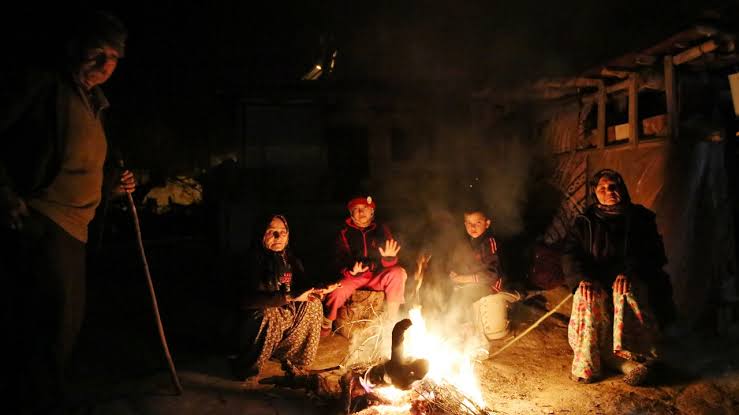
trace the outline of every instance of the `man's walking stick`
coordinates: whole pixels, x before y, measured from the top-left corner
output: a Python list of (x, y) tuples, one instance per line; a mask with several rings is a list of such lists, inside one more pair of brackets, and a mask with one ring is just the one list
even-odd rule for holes
[[(126, 191), (126, 196), (133, 220), (138, 244), (139, 252), (142, 260), (155, 318), (160, 339), (168, 366), (172, 381), (176, 389), (178, 395), (181, 395), (183, 391), (172, 359), (169, 350), (159, 312), (157, 300), (144, 248), (140, 227), (140, 223), (136, 208), (131, 193)], [(120, 159), (119, 164), (121, 168), (124, 168), (123, 161)]]

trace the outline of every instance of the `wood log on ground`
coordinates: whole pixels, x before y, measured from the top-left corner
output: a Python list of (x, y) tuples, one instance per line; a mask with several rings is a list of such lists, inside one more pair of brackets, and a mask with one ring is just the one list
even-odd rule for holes
[(352, 339), (354, 333), (364, 329), (380, 316), (383, 310), (384, 298), (384, 293), (379, 291), (357, 290), (351, 297), (343, 307), (339, 309), (338, 315), (336, 321), (336, 328), (337, 332), (348, 339)]

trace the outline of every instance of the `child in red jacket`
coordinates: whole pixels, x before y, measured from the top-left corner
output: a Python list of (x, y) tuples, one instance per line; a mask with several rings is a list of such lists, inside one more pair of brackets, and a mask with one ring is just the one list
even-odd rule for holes
[(337, 311), (356, 290), (361, 288), (384, 292), (387, 305), (387, 314), (389, 321), (397, 321), (400, 304), (404, 303), (404, 293), (407, 276), (405, 269), (397, 265), (400, 247), (387, 226), (374, 222), (375, 202), (369, 197), (358, 197), (349, 201), (347, 207), (351, 215), (346, 220), (346, 224), (337, 236), (336, 245), (337, 254), (336, 258), (337, 270), (342, 276), (339, 287), (328, 295), (325, 304), (321, 335), (326, 336), (330, 334), (333, 322), (337, 316)]

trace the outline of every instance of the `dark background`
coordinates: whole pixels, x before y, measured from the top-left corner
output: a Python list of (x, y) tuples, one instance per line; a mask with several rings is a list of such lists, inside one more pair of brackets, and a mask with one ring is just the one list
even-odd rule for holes
[(606, 59), (649, 45), (712, 14), (708, 11), (736, 10), (736, 2), (681, 0), (598, 2), (584, 0), (556, 1), (391, 1), (351, 2), (332, 0), (319, 2), (277, 2), (267, 6), (260, 2), (222, 1), (207, 5), (203, 2), (159, 1), (141, 5), (134, 2), (66, 3), (64, 8), (33, 2), (16, 3), (13, 10), (5, 10), (0, 21), (3, 48), (8, 66), (52, 57), (75, 12), (85, 6), (110, 10), (124, 21), (130, 32), (126, 56), (105, 88), (111, 100), (111, 132), (132, 160), (141, 165), (156, 163), (182, 168), (190, 166), (200, 150), (205, 151), (214, 120), (225, 111), (221, 96), (257, 83), (296, 81), (311, 68), (327, 43), (340, 50), (334, 78), (359, 82), (379, 81), (404, 83), (422, 80), (491, 86), (506, 85), (539, 76), (572, 75)]

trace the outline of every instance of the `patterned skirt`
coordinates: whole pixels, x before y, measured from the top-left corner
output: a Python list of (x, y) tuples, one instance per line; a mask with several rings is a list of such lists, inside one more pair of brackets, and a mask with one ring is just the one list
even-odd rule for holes
[(245, 368), (250, 367), (260, 371), (265, 362), (271, 359), (276, 359), (282, 362), (288, 361), (297, 367), (306, 368), (312, 364), (315, 358), (320, 337), (320, 330), (323, 313), (321, 303), (316, 301), (307, 301), (303, 302), (293, 302), (277, 307), (270, 307), (250, 313), (242, 324), (240, 345), (239, 365)]
[(603, 291), (596, 294), (594, 299), (589, 305), (577, 290), (573, 298), (573, 307), (568, 329), (568, 341), (574, 353), (571, 371), (573, 376), (585, 379), (600, 376), (602, 372), (602, 363), (606, 363), (610, 366), (618, 366), (624, 359), (642, 362), (654, 359), (658, 356), (655, 348), (657, 329), (647, 303), (645, 295), (638, 294), (645, 291), (633, 290), (626, 294), (612, 294), (613, 301), (612, 305), (607, 301), (608, 297)]

